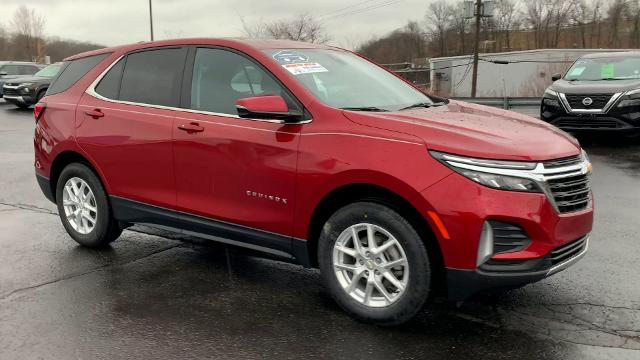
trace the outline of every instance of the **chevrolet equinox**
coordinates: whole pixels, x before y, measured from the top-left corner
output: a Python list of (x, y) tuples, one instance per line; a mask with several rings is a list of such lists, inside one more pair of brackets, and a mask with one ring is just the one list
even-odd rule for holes
[(507, 111), (430, 97), (383, 68), (351, 52), (339, 48), (295, 42), (227, 39), (190, 39), (143, 43), (93, 51), (70, 57), (34, 111), (36, 123), (34, 140), (36, 177), (45, 197), (56, 203), (63, 226), (74, 240), (87, 247), (102, 247), (117, 239), (126, 227), (141, 223), (263, 252), (309, 267), (319, 267), (326, 288), (338, 304), (357, 319), (381, 325), (399, 324), (413, 317), (433, 295), (442, 294), (459, 301), (484, 290), (515, 288), (545, 278), (574, 264), (587, 250), (593, 217), (589, 159), (573, 137), (542, 121)]

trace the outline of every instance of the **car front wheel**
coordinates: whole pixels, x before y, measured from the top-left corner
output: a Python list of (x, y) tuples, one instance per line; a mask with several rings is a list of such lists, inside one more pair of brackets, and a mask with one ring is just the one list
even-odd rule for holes
[(397, 325), (410, 319), (422, 308), (430, 293), (431, 273), (428, 253), (418, 234), (408, 221), (390, 207), (370, 202), (359, 202), (344, 207), (331, 216), (324, 227), (319, 240), (319, 262), (324, 281), (332, 296), (341, 307), (359, 320), (380, 325)]

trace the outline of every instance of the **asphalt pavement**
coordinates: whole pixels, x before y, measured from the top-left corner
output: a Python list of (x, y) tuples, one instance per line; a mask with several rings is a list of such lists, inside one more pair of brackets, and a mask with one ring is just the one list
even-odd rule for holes
[(319, 272), (286, 263), (254, 257), (233, 248), (182, 237), (140, 226), (125, 231), (122, 237), (106, 250), (97, 251), (79, 247), (65, 233), (54, 206), (43, 197), (34, 179), (32, 141), (34, 122), (31, 112), (19, 110), (0, 100), (0, 359), (123, 359), (127, 358), (310, 359), (640, 359), (640, 153), (640, 140), (588, 140), (585, 145), (594, 165), (592, 185), (595, 194), (596, 218), (588, 255), (571, 268), (538, 283), (505, 293), (480, 296), (457, 306), (439, 299), (407, 325), (385, 329), (356, 322), (340, 310), (321, 286)]

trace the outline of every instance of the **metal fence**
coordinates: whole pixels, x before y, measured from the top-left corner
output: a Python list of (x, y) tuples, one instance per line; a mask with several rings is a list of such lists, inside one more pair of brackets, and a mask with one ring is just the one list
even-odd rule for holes
[(541, 103), (541, 98), (537, 97), (478, 97), (474, 98), (468, 97), (455, 97), (451, 99), (483, 105), (498, 107), (505, 109), (510, 109), (516, 107), (539, 107)]

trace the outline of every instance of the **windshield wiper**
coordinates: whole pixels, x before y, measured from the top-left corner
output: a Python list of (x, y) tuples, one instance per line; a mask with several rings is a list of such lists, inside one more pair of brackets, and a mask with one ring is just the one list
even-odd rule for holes
[(386, 112), (390, 110), (388, 110), (376, 107), (343, 107), (339, 109), (345, 110), (356, 111), (362, 111), (381, 112)]
[(414, 108), (427, 108), (441, 106), (445, 105), (447, 103), (441, 102), (420, 102), (422, 103), (418, 103), (399, 109), (398, 111), (406, 110)]

